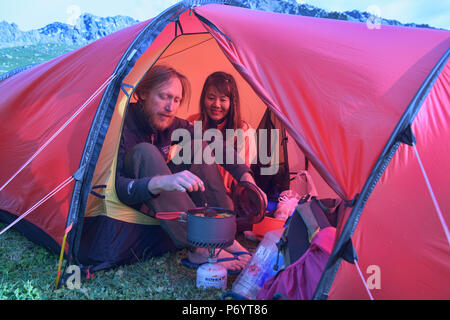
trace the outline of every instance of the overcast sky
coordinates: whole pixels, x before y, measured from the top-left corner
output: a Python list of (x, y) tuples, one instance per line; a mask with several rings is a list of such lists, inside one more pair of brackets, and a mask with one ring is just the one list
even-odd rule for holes
[[(85, 12), (100, 16), (128, 15), (138, 20), (145, 20), (155, 16), (165, 9), (178, 2), (178, 0), (0, 0), (0, 21), (4, 20), (10, 23), (15, 22), (23, 31), (39, 28), (56, 21), (72, 24), (80, 14)], [(297, 0), (297, 2), (310, 4), (328, 10), (343, 11), (356, 9), (362, 11), (372, 12), (374, 10), (381, 13), (381, 17), (395, 19), (405, 23), (409, 22), (426, 23), (432, 26), (450, 29), (450, 1), (445, 0), (330, 0)]]

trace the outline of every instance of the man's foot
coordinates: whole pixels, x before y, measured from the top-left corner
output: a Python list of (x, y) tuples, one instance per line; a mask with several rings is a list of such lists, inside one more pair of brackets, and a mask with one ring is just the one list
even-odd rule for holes
[[(249, 261), (249, 259), (245, 259), (240, 256), (235, 256), (231, 253), (223, 250), (222, 249), (216, 259), (231, 259), (227, 261), (217, 262), (230, 271), (239, 271), (243, 270)], [(207, 249), (202, 248), (198, 248), (194, 251), (188, 251), (188, 259), (191, 263), (200, 265), (201, 264), (208, 262), (209, 253)], [(248, 255), (241, 255), (246, 256)]]
[(246, 252), (250, 252), (245, 248), (236, 240), (235, 240), (232, 245), (226, 248), (224, 248), (224, 250), (232, 254), (240, 253), (239, 254), (237, 257), (238, 259), (246, 264), (249, 263), (252, 257), (250, 253), (248, 254), (243, 254)]

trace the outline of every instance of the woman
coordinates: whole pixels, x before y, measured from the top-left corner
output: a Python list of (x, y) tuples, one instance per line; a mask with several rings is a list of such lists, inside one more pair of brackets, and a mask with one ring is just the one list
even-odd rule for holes
[[(197, 121), (202, 121), (203, 131), (213, 128), (220, 130), (224, 138), (227, 138), (226, 130), (231, 129), (238, 133), (229, 137), (235, 141), (226, 141), (233, 145), (238, 154), (250, 168), (252, 160), (257, 156), (256, 145), (255, 132), (250, 125), (241, 119), (239, 94), (236, 82), (233, 76), (224, 72), (215, 72), (207, 77), (202, 90), (200, 101), (200, 109), (201, 113), (190, 117), (188, 120), (192, 122)], [(227, 193), (231, 196), (232, 192), (232, 187), (235, 181), (229, 173), (219, 166), (219, 170), (222, 176)], [(241, 139), (238, 134), (243, 134)]]

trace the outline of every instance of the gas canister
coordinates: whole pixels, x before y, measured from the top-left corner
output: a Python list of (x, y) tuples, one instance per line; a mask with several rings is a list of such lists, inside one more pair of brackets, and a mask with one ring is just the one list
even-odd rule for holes
[(225, 290), (227, 285), (227, 269), (221, 265), (217, 263), (217, 258), (209, 258), (207, 263), (203, 264), (198, 268), (197, 273), (196, 284), (197, 288), (201, 288), (205, 289), (208, 288), (213, 287)]

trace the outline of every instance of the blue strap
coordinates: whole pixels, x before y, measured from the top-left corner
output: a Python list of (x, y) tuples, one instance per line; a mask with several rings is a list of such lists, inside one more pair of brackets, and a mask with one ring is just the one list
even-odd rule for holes
[(124, 83), (121, 84), (121, 89), (129, 99), (131, 95), (129, 94), (125, 88), (131, 88), (133, 91), (135, 88), (135, 87), (131, 85)]

